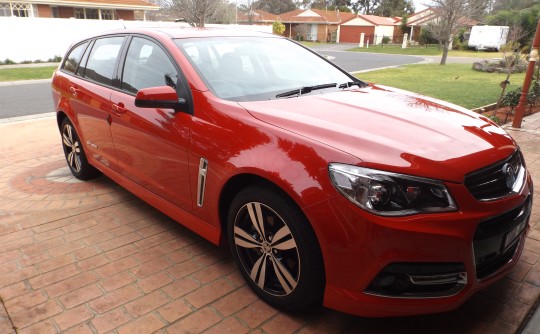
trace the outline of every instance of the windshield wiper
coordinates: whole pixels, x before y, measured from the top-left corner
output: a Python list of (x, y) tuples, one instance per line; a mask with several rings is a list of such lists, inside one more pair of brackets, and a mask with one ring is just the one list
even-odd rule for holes
[(351, 82), (346, 82), (339, 85), (339, 88), (342, 89), (348, 88), (355, 85), (360, 86), (358, 87), (362, 88), (367, 86), (367, 84), (361, 81), (349, 81)]
[(300, 95), (308, 93), (312, 91), (322, 89), (336, 87), (338, 83), (327, 83), (329, 84), (325, 84), (310, 86), (305, 86), (298, 89), (296, 89), (282, 93), (276, 95), (275, 97), (278, 98), (291, 96), (296, 95)]

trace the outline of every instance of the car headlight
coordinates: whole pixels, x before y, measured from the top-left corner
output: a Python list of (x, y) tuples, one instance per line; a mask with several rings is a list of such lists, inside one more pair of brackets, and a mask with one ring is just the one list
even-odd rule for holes
[(330, 163), (329, 168), (330, 179), (337, 190), (356, 205), (374, 214), (385, 216), (400, 216), (423, 213), (456, 211), (457, 208), (445, 185), (441, 181), (394, 173), (337, 163)]

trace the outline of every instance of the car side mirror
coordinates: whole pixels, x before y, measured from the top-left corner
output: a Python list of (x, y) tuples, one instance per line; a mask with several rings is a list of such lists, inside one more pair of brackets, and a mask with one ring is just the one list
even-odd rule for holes
[(174, 88), (167, 86), (161, 86), (155, 87), (145, 88), (138, 91), (136, 95), (135, 102), (135, 106), (142, 108), (162, 108), (178, 110), (187, 104), (185, 98), (179, 98)]

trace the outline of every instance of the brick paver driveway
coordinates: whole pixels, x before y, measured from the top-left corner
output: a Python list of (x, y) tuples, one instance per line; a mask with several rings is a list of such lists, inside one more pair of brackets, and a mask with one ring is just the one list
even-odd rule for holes
[[(337, 333), (426, 332), (495, 333), (512, 333), (517, 330), (540, 295), (540, 209), (537, 190), (531, 229), (522, 259), (513, 272), (500, 282), (475, 296), (460, 309), (449, 313), (416, 317), (381, 319), (365, 319), (323, 309), (295, 315), (281, 313), (259, 301), (244, 283), (232, 262), (227, 248), (214, 246), (140, 201), (104, 177), (90, 182), (79, 182), (70, 176), (65, 164), (54, 117), (0, 125), (0, 298), (0, 333), (222, 333)], [(528, 132), (511, 131), (521, 145), (539, 190), (540, 188), (540, 117), (533, 116), (524, 123)]]

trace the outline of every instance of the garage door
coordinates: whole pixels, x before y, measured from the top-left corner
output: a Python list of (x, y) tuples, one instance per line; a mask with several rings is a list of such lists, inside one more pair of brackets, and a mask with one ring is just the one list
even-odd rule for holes
[(369, 38), (371, 44), (372, 44), (374, 32), (375, 27), (357, 26), (346, 26), (342, 25), (340, 28), (340, 40), (339, 38), (340, 43), (359, 43), (360, 39), (360, 34), (363, 33), (365, 34), (365, 42)]

